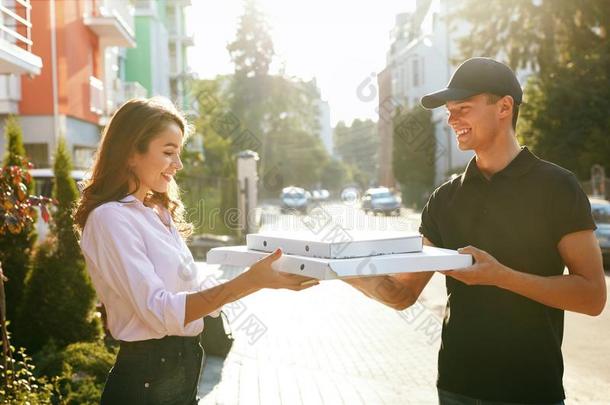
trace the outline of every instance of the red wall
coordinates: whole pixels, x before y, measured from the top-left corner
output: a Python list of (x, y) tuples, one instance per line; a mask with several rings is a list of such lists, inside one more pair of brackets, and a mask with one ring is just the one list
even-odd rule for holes
[[(84, 2), (80, 0), (55, 0), (58, 92), (59, 113), (97, 124), (100, 116), (90, 112), (89, 77), (94, 76), (101, 79), (101, 55), (98, 38), (83, 22)], [(41, 57), (43, 61), (43, 67), (40, 75), (34, 77), (22, 76), (22, 99), (19, 112), (23, 115), (49, 115), (53, 113), (51, 66), (50, 4), (49, 0), (32, 1), (32, 29), (33, 53)]]

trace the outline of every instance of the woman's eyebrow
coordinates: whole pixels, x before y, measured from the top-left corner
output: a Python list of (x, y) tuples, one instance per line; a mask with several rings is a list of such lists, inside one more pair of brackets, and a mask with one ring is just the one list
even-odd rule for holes
[(176, 144), (172, 142), (168, 142), (170, 143), (167, 143), (163, 146), (165, 147), (169, 146), (179, 149), (179, 146)]

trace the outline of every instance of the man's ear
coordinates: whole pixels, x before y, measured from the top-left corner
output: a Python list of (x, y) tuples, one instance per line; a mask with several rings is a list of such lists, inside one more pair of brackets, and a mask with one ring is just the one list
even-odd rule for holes
[(514, 104), (514, 99), (510, 96), (506, 96), (502, 97), (498, 102), (498, 113), (501, 119), (507, 118), (512, 120), (512, 115)]

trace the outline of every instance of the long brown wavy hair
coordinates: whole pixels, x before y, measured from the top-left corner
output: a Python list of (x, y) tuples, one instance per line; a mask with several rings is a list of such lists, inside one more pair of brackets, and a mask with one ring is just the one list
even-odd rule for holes
[[(151, 141), (171, 123), (176, 123), (183, 132), (183, 144), (190, 132), (190, 127), (185, 118), (168, 99), (160, 97), (154, 97), (149, 99), (138, 98), (127, 101), (114, 113), (102, 134), (101, 144), (96, 154), (90, 179), (85, 181), (83, 192), (74, 211), (74, 222), (77, 232), (81, 233), (92, 210), (106, 202), (119, 201), (135, 191), (129, 188), (130, 178), (136, 185), (136, 190), (141, 185), (128, 168), (128, 159), (134, 152), (146, 153)], [(166, 193), (150, 191), (143, 202), (148, 206), (156, 205), (168, 209), (179, 232), (186, 239), (192, 232), (192, 225), (186, 221), (184, 207), (181, 201), (177, 184), (172, 180)]]

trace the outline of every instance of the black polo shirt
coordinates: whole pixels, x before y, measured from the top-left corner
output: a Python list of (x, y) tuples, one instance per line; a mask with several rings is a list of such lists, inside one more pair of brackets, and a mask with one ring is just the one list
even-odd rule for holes
[[(556, 165), (539, 159), (524, 147), (510, 164), (487, 180), (479, 170), (473, 157), (463, 175), (444, 184), (434, 191), (422, 213), (420, 232), (436, 246), (453, 249), (471, 245), (489, 253), (501, 263), (517, 271), (543, 276), (563, 275), (564, 266), (557, 247), (561, 238), (568, 233), (595, 228), (588, 199), (572, 173)], [(446, 276), (448, 299), (444, 320), (438, 363), (438, 387), (444, 390), (484, 400), (527, 403), (544, 403), (557, 402), (565, 398), (562, 384), (563, 364), (561, 349), (563, 334), (564, 311), (547, 306), (506, 290), (491, 286), (470, 286)]]

